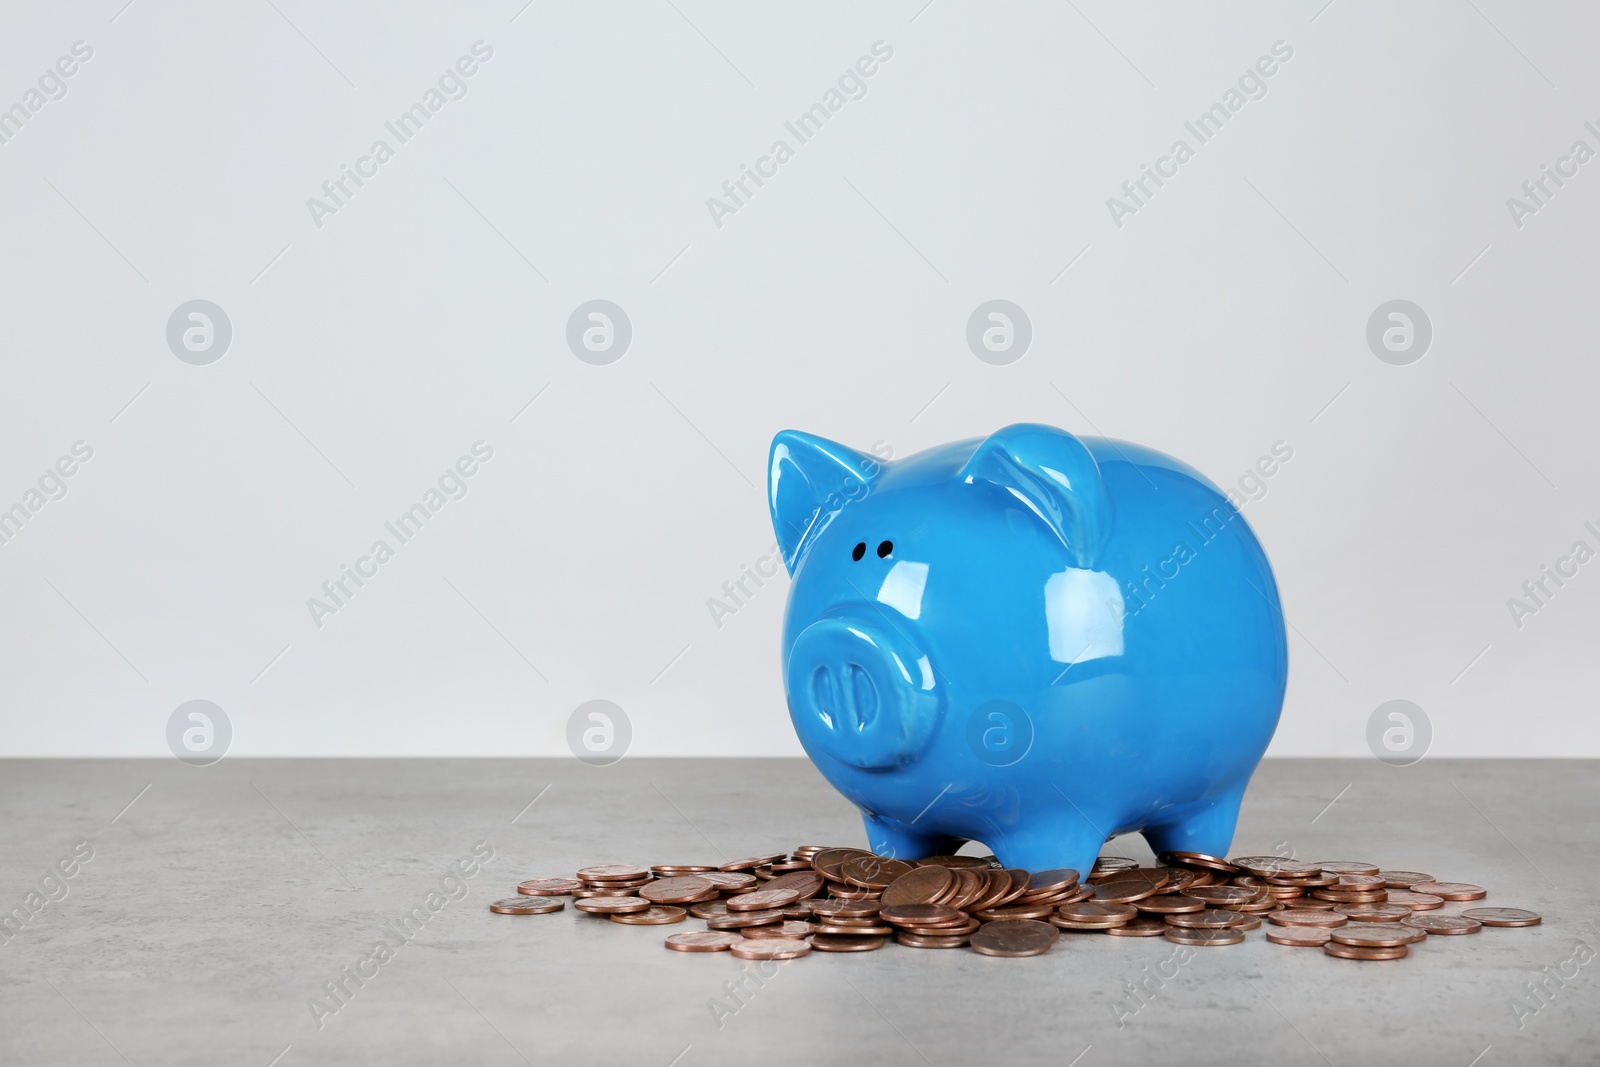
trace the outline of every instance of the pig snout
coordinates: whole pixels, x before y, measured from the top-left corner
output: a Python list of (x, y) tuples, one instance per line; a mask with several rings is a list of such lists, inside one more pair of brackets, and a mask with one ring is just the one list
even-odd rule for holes
[(910, 762), (922, 752), (933, 734), (943, 707), (942, 687), (927, 655), (896, 628), (873, 624), (858, 617), (826, 617), (805, 628), (794, 643), (788, 669), (788, 692), (796, 728), (808, 747), (816, 747), (843, 763), (862, 769), (883, 769)]

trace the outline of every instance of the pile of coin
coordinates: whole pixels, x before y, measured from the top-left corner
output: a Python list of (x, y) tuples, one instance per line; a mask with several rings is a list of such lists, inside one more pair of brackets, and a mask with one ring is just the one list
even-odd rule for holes
[(668, 925), (699, 917), (707, 929), (668, 935), (667, 948), (687, 952), (727, 951), (743, 959), (793, 959), (813, 952), (871, 952), (889, 943), (923, 949), (970, 947), (981, 954), (1010, 957), (1040, 955), (1055, 945), (1063, 932), (1161, 938), (1181, 945), (1211, 947), (1243, 943), (1249, 930), (1264, 929), (1265, 941), (1290, 947), (1320, 947), (1330, 956), (1359, 960), (1391, 960), (1407, 956), (1411, 946), (1431, 937), (1479, 933), (1483, 926), (1532, 926), (1541, 916), (1518, 908), (1474, 907), (1450, 915), (1440, 911), (1447, 903), (1479, 901), (1488, 892), (1480, 887), (1354, 861), (1303, 862), (1279, 857), (1247, 856), (1229, 860), (1192, 852), (1163, 852), (1160, 867), (1142, 867), (1127, 857), (1101, 856), (1085, 881), (1071, 868), (1036, 872), (1003, 868), (992, 857), (936, 856), (910, 861), (881, 857), (862, 849), (809, 846), (718, 865), (604, 865), (582, 868), (573, 878), (546, 877), (520, 882), (517, 897), (492, 902), (491, 911), (508, 914), (542, 914), (562, 910), (570, 896), (576, 909), (626, 925)]

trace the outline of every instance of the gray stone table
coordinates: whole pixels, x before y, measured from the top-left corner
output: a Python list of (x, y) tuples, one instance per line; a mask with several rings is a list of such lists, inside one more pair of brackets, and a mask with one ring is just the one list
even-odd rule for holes
[[(1047, 956), (1014, 960), (892, 946), (866, 955), (813, 955), (760, 972), (726, 955), (666, 952), (664, 934), (702, 926), (630, 927), (574, 912), (513, 918), (486, 910), (521, 879), (601, 862), (716, 862), (808, 844), (864, 844), (853, 810), (802, 760), (629, 760), (601, 769), (568, 760), (227, 760), (203, 769), (168, 761), (0, 761), (0, 911), (23, 910), (0, 934), (0, 1064), (634, 1064), (656, 1067), (733, 1063), (1263, 1064), (1406, 1065), (1594, 1064), (1600, 1061), (1600, 907), (1600, 785), (1595, 761), (1427, 761), (1401, 770), (1370, 760), (1267, 761), (1250, 789), (1233, 852), (1363, 860), (1489, 886), (1488, 904), (1530, 907), (1546, 916), (1542, 926), (1428, 940), (1403, 961), (1361, 964), (1267, 943), (1259, 930), (1242, 946), (1198, 950), (1184, 963), (1165, 940), (1066, 935)], [(416, 905), (427, 915), (403, 940), (391, 926)], [(1149, 861), (1141, 840), (1128, 837), (1105, 850)], [(314, 1013), (312, 1001), (341, 979), (347, 994)]]

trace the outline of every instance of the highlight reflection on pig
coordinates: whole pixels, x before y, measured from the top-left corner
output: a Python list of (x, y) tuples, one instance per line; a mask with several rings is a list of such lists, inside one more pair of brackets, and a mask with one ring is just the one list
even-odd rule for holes
[(769, 458), (769, 497), (774, 527), (792, 583), (784, 623), (783, 666), (791, 718), (804, 748), (826, 778), (861, 810), (872, 849), (905, 859), (953, 851), (967, 840), (982, 841), (1009, 867), (1088, 869), (1105, 839), (1140, 830), (1154, 849), (1227, 854), (1245, 786), (1276, 729), (1288, 673), (1284, 623), (1269, 562), (1243, 517), (1215, 485), (1177, 460), (1135, 444), (1075, 436), (1046, 425), (1021, 424), (889, 462), (795, 430), (777, 434)]

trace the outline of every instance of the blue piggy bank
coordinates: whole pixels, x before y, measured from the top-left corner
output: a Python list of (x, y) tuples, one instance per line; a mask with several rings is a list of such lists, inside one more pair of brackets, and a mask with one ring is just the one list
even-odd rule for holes
[(968, 840), (982, 841), (1007, 867), (1088, 871), (1104, 840), (1140, 830), (1153, 850), (1227, 855), (1246, 784), (1275, 731), (1285, 690), (1288, 658), (1284, 622), (1269, 561), (1239, 511), (1216, 486), (1185, 464), (1148, 448), (1021, 423), (982, 439), (950, 443), (890, 463), (819, 437), (786, 430), (774, 437), (769, 460), (769, 502), (777, 540), (792, 581), (784, 623), (782, 660), (791, 719), (805, 750), (824, 776), (861, 811), (872, 850), (906, 859), (951, 852)]

